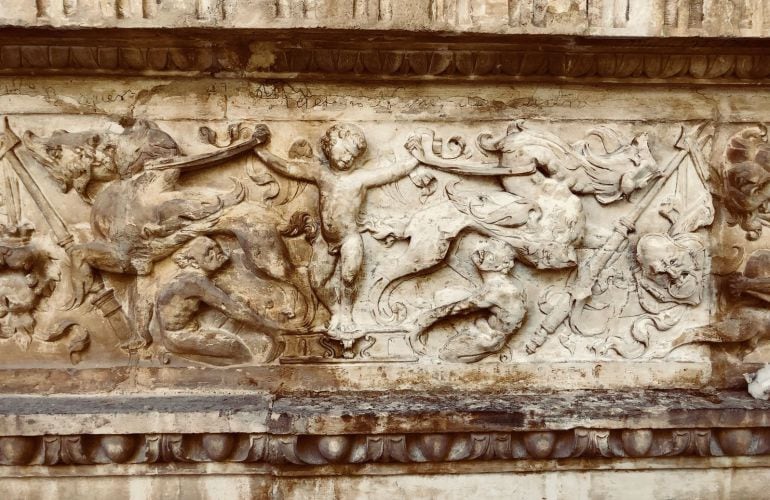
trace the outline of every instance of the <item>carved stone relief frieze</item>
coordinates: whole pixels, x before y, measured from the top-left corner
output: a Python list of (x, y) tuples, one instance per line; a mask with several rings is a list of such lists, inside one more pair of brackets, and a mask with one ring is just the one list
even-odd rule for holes
[(0, 437), (0, 465), (59, 465), (209, 463), (222, 462), (285, 465), (304, 465), (400, 463), (411, 464), (435, 462), (539, 460), (543, 459), (701, 457), (765, 456), (770, 453), (767, 430), (762, 428), (716, 429), (590, 429), (580, 428), (571, 430), (520, 432), (345, 435), (331, 436), (255, 434), (238, 433), (56, 436), (32, 437)]
[[(130, 494), (251, 497), (370, 496), (388, 479), (397, 491), (439, 491), (449, 496), (552, 496), (588, 485), (593, 497), (613, 496), (596, 481), (620, 470), (624, 492), (752, 497), (739, 476), (770, 476), (770, 405), (770, 91), (770, 0), (0, 0), (0, 316), (0, 475), (15, 496), (35, 496), (31, 477), (45, 478), (46, 492), (104, 491)], [(696, 471), (724, 484), (679, 480)], [(299, 482), (314, 486), (313, 494), (280, 489)]]
[(372, 496), (374, 477), (479, 478), (485, 491), (513, 492), (489, 486), (493, 474), (631, 471), (678, 478), (681, 470), (762, 472), (770, 455), (767, 400), (770, 395), (770, 150), (768, 127), (770, 62), (765, 39), (770, 2), (595, 0), (421, 0), (408, 6), (401, 0), (242, 0), (148, 1), (40, 0), (13, 11), (0, 4), (0, 283), (0, 368), (5, 390), (0, 402), (0, 475), (19, 484), (34, 475), (72, 489), (92, 472), (107, 481), (122, 476), (158, 495), (157, 478), (179, 491), (199, 475), (217, 492), (241, 475), (251, 496), (293, 478), (333, 479), (336, 493), (358, 480)]
[[(205, 84), (209, 97), (195, 98), (164, 86), (133, 89), (74, 104), (54, 80), (50, 89), (27, 88), (4, 97), (11, 107), (2, 131), (2, 320), (2, 343), (20, 366), (202, 368), (317, 365), (329, 370), (386, 363), (397, 369), (465, 366), (509, 370), (525, 365), (618, 364), (637, 370), (708, 368), (714, 355), (727, 356), (741, 373), (740, 363), (767, 362), (765, 260), (767, 251), (766, 132), (761, 121), (717, 122), (692, 113), (681, 120), (653, 101), (627, 118), (595, 106), (589, 113), (568, 108), (603, 105), (604, 95), (544, 88), (535, 104), (509, 90), (497, 101), (489, 88), (473, 99), (437, 94), (410, 99), (372, 90), (359, 95), (331, 86), (325, 97), (304, 86), (278, 82)], [(231, 100), (229, 118), (210, 111), (224, 97)], [(47, 114), (46, 120), (25, 111), (24, 97)], [(84, 116), (59, 111), (89, 110)]]
[[(116, 357), (130, 351), (147, 365), (233, 365), (273, 363), (517, 363), (526, 361), (704, 359), (703, 344), (748, 341), (753, 335), (723, 326), (766, 314), (763, 305), (733, 307), (733, 316), (717, 320), (723, 280), (733, 295), (762, 301), (762, 249), (751, 255), (740, 274), (711, 269), (714, 225), (743, 229), (746, 241), (759, 240), (766, 217), (762, 187), (764, 136), (760, 129), (737, 130), (720, 152), (715, 146), (715, 125), (707, 122), (683, 123), (580, 122), (531, 120), (430, 126), (336, 121), (314, 125), (242, 120), (228, 125), (197, 123), (197, 137), (176, 131), (177, 124), (124, 116), (94, 128), (53, 129), (26, 119), (21, 127), (10, 118), (4, 130), (5, 280), (27, 282), (30, 291), (22, 298), (6, 294), (3, 336), (26, 348), (35, 337), (51, 343), (68, 337), (70, 355), (88, 358), (89, 331), (110, 332)], [(44, 308), (56, 334), (37, 334), (36, 316), (57, 290), (58, 299)], [(66, 209), (50, 201), (43, 191), (48, 186), (57, 186)], [(72, 310), (80, 310), (91, 326), (66, 320)], [(41, 238), (58, 256), (55, 260), (31, 242)]]

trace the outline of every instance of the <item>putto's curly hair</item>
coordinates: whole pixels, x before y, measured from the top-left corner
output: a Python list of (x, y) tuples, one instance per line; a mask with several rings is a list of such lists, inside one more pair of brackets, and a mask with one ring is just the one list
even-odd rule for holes
[(351, 139), (359, 151), (359, 155), (364, 153), (367, 147), (367, 143), (363, 131), (355, 125), (346, 123), (339, 123), (330, 127), (320, 139), (320, 146), (321, 150), (327, 159), (330, 159), (331, 151), (332, 146), (340, 139)]

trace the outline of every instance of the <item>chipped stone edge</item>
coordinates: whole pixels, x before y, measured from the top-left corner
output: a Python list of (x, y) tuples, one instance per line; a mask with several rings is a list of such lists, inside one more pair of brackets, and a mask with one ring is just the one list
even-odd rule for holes
[(451, 402), (445, 397), (422, 397), (404, 394), (316, 394), (285, 396), (262, 394), (85, 397), (81, 396), (58, 397), (8, 396), (0, 398), (0, 466), (193, 463), (229, 463), (320, 466), (345, 464), (426, 463), (545, 460), (583, 458), (603, 460), (679, 457), (747, 457), (770, 456), (770, 405), (737, 392), (705, 393), (666, 391), (646, 391), (636, 394), (576, 390), (568, 393), (470, 396)]

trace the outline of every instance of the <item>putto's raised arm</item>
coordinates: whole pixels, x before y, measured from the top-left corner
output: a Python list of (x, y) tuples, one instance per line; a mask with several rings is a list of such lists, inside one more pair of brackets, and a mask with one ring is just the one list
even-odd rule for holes
[(421, 163), (417, 160), (412, 158), (399, 163), (389, 163), (376, 169), (359, 171), (355, 174), (361, 176), (362, 183), (369, 187), (379, 186), (393, 182), (407, 175)]
[(254, 150), (257, 157), (270, 169), (278, 173), (294, 179), (312, 182), (317, 182), (321, 174), (319, 163), (312, 160), (293, 160), (289, 161), (275, 155), (261, 148), (258, 148)]

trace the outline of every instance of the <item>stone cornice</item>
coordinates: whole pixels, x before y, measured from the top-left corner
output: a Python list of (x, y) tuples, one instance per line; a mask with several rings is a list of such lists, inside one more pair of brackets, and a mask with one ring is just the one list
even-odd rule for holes
[(546, 431), (551, 432), (585, 428), (624, 430), (633, 429), (697, 429), (770, 427), (770, 403), (753, 399), (745, 392), (704, 392), (673, 390), (600, 391), (579, 390), (544, 393), (500, 394), (462, 392), (425, 394), (412, 391), (371, 392), (359, 391), (277, 395), (266, 392), (203, 395), (197, 393), (158, 395), (137, 394), (22, 396), (0, 396), (0, 436), (18, 436), (98, 434), (142, 434), (148, 432), (147, 421), (153, 422), (151, 431), (161, 434), (191, 433), (262, 433), (278, 435), (309, 435), (512, 432)]
[(592, 458), (609, 460), (617, 458), (770, 456), (770, 432), (767, 428), (655, 429), (604, 429), (576, 428), (568, 430), (496, 433), (448, 433), (444, 432), (404, 434), (298, 435), (253, 434), (241, 433), (62, 435), (0, 437), (0, 465), (70, 465), (234, 462), (305, 465), (482, 461)]
[(458, 394), (452, 398), (401, 393), (327, 393), (275, 396), (263, 394), (224, 395), (104, 396), (3, 397), (0, 402), (0, 465), (85, 465), (119, 463), (227, 462), (310, 465), (384, 463), (400, 463), (587, 458), (722, 457), (770, 455), (769, 406), (742, 393), (701, 393), (674, 391), (640, 391), (634, 394), (602, 391), (575, 391), (549, 394), (487, 395)]
[(54, 37), (49, 31), (11, 29), (0, 32), (0, 75), (64, 75), (183, 76), (210, 75), (247, 78), (301, 78), (351, 80), (445, 80), (532, 81), (715, 84), (756, 84), (770, 81), (770, 41), (757, 39), (736, 41), (722, 40), (605, 39), (564, 37), (520, 36), (426, 37), (422, 35), (397, 35), (380, 32), (366, 36), (343, 32), (295, 32), (290, 36), (280, 31), (244, 32), (237, 29), (221, 36), (202, 30), (94, 30), (57, 33)]

